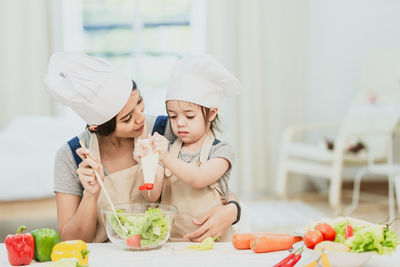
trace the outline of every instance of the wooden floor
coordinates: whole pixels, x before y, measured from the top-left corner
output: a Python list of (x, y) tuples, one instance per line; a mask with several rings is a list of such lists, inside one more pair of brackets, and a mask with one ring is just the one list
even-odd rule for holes
[[(36, 228), (51, 227), (56, 229), (56, 207), (55, 198), (50, 198), (41, 200), (6, 202), (0, 202), (0, 242), (4, 242), (4, 239), (7, 234), (15, 232), (18, 226), (23, 224), (32, 230)], [(363, 185), (360, 204), (356, 211), (350, 216), (378, 223), (384, 221), (388, 216), (387, 189), (387, 184), (383, 182), (367, 183)], [(330, 208), (328, 204), (328, 197), (326, 194), (314, 193), (306, 193), (301, 195), (290, 197), (293, 199), (298, 199), (308, 204), (330, 217), (334, 217), (334, 212)], [(342, 201), (345, 207), (350, 204), (352, 197), (352, 190), (351, 186), (345, 184), (342, 196)], [(396, 221), (393, 225), (395, 231), (400, 235), (400, 221)], [(271, 197), (265, 197), (264, 201), (275, 200)], [(396, 206), (396, 217), (400, 217), (398, 211)]]

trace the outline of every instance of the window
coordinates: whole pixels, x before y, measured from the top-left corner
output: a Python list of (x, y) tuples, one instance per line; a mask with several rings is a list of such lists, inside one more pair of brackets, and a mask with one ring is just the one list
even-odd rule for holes
[(164, 98), (172, 67), (177, 60), (185, 54), (203, 51), (201, 36), (201, 26), (205, 20), (204, 7), (200, 6), (206, 1), (197, 0), (83, 0), (81, 5), (83, 34), (83, 51), (90, 55), (106, 58), (118, 68), (135, 80), (145, 100), (146, 106), (145, 114), (165, 114)]

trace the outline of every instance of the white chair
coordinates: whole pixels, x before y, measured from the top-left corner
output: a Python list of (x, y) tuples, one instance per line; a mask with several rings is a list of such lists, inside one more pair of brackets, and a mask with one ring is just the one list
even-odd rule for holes
[[(381, 136), (371, 136), (368, 134), (380, 131), (392, 132), (398, 121), (400, 113), (396, 111), (395, 106), (373, 103), (355, 103), (349, 111), (342, 123), (321, 124), (293, 126), (284, 132), (282, 140), (278, 170), (277, 181), (277, 192), (281, 197), (285, 197), (287, 193), (288, 173), (295, 173), (328, 179), (330, 183), (329, 190), (329, 204), (335, 209), (340, 208), (340, 201), (343, 170), (345, 166), (367, 165), (368, 161), (367, 156), (363, 153), (353, 155), (346, 152), (346, 145), (349, 140), (356, 138), (361, 140), (369, 148), (375, 151), (375, 162), (383, 162), (387, 160), (386, 153), (388, 148)], [(316, 145), (304, 142), (295, 142), (296, 135), (308, 133), (329, 128), (338, 128), (339, 130), (334, 142), (334, 149), (330, 150)]]
[[(352, 154), (346, 153), (346, 146), (349, 140), (356, 138), (362, 140), (370, 151), (375, 151), (375, 162), (387, 162), (387, 144), (383, 136), (371, 136), (370, 133), (381, 132), (393, 132), (400, 117), (400, 50), (391, 50), (389, 51), (379, 51), (367, 58), (361, 73), (361, 88), (342, 121), (329, 123), (309, 124), (296, 125), (292, 126), (283, 133), (276, 179), (276, 190), (279, 196), (283, 197), (287, 196), (288, 173), (295, 173), (329, 180), (329, 204), (338, 212), (341, 205), (341, 191), (343, 171), (345, 166), (365, 166), (369, 163), (366, 153)], [(336, 129), (337, 133), (334, 142), (334, 149), (330, 150), (312, 143), (304, 141), (317, 132)], [(302, 134), (303, 140), (295, 141)]]
[[(355, 175), (353, 191), (353, 200), (351, 205), (345, 210), (345, 214), (349, 215), (354, 212), (358, 205), (359, 199), (361, 179), (368, 174), (387, 176), (388, 180), (389, 221), (392, 221), (395, 217), (395, 197), (394, 190), (396, 193), (399, 211), (400, 213), (400, 168), (399, 155), (400, 151), (398, 147), (399, 144), (395, 144), (395, 139), (398, 140), (400, 127), (398, 125), (394, 132), (382, 132), (369, 133), (372, 135), (379, 135), (385, 138), (388, 147), (387, 156), (387, 161), (384, 163), (380, 163), (376, 164), (374, 160), (374, 151), (368, 149), (368, 166), (359, 169)], [(394, 186), (395, 182), (397, 186)]]

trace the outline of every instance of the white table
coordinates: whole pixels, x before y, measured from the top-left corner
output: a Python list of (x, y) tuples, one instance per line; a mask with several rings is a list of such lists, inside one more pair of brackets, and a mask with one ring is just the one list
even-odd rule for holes
[[(191, 243), (166, 243), (159, 249), (147, 251), (127, 251), (121, 250), (110, 243), (95, 243), (87, 244), (90, 250), (89, 263), (89, 267), (106, 266), (116, 266), (120, 267), (129, 266), (172, 266), (176, 267), (181, 266), (239, 266), (243, 267), (258, 266), (272, 266), (288, 255), (288, 252), (284, 251), (259, 254), (255, 254), (250, 250), (235, 250), (230, 242), (216, 243), (214, 249), (207, 251), (198, 251), (187, 248)], [(400, 266), (400, 248), (390, 256), (384, 256), (374, 255), (365, 267), (386, 267)], [(6, 249), (4, 243), (0, 243), (0, 266), (10, 266), (8, 262)], [(304, 255), (303, 258), (295, 265), (300, 267), (313, 260)], [(39, 266), (46, 266), (50, 263), (38, 263), (33, 261), (30, 265)]]

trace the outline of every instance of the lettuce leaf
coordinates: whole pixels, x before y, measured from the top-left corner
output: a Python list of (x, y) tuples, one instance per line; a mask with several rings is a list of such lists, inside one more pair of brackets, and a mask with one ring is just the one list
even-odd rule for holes
[(169, 232), (169, 224), (168, 217), (163, 215), (159, 209), (153, 209), (149, 208), (144, 215), (131, 215), (127, 216), (123, 215), (118, 215), (122, 225), (128, 229), (128, 233), (123, 232), (117, 221), (113, 215), (111, 215), (110, 220), (112, 227), (121, 239), (126, 239), (132, 235), (141, 235), (141, 246), (143, 247), (152, 246), (156, 245), (166, 238)]
[[(123, 239), (127, 239), (129, 237), (129, 233), (125, 233), (120, 226), (116, 218), (113, 214), (109, 214), (108, 217), (110, 221), (112, 227), (118, 235), (119, 237)], [(122, 225), (126, 227), (125, 225), (127, 224), (126, 216), (122, 215), (117, 215)], [(119, 213), (122, 212), (118, 210), (115, 212)]]
[(383, 254), (383, 248), (382, 244), (384, 240), (383, 226), (376, 225), (374, 226), (366, 227), (354, 233), (354, 235), (346, 240), (344, 244), (348, 246), (352, 249), (352, 252), (359, 252), (374, 251), (380, 254)]
[(377, 224), (363, 225), (355, 225), (351, 224), (354, 230), (354, 235), (346, 240), (345, 235), (345, 227), (350, 222), (342, 221), (342, 222), (335, 224), (334, 227), (336, 234), (335, 242), (342, 243), (351, 248), (351, 252), (365, 252), (369, 251), (376, 252), (379, 254), (389, 254), (396, 249), (397, 245), (399, 244), (398, 237), (395, 232), (388, 228), (390, 227)]
[(389, 254), (396, 250), (396, 248), (399, 244), (399, 240), (398, 237), (395, 232), (387, 227), (384, 230), (384, 240), (382, 244), (383, 248), (383, 253), (381, 254)]
[[(341, 222), (337, 223), (333, 226), (335, 231), (336, 231), (336, 236), (334, 242), (343, 243), (346, 241), (345, 232), (345, 228), (348, 223), (350, 222), (344, 221)], [(362, 228), (363, 228), (363, 226), (359, 226), (357, 225), (351, 224), (355, 233)]]

